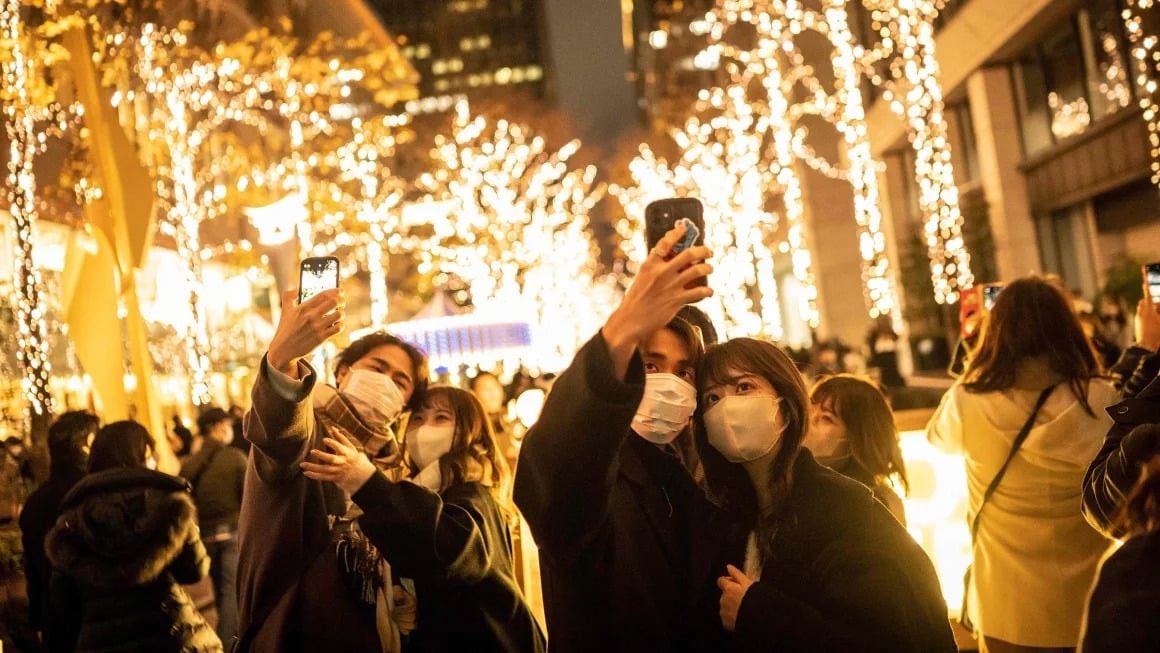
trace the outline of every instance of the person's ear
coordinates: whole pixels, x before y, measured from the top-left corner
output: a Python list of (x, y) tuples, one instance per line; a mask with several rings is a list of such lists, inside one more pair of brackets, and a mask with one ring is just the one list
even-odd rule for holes
[(335, 373), (335, 382), (337, 386), (341, 386), (342, 382), (346, 377), (349, 372), (349, 366), (344, 366), (337, 369)]

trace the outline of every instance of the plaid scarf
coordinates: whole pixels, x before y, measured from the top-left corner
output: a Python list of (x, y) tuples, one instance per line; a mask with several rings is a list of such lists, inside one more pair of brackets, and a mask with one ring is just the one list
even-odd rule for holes
[[(392, 579), (389, 565), (374, 546), (359, 529), (357, 519), (363, 513), (350, 499), (343, 495), (343, 510), (331, 512), (331, 533), (337, 564), (348, 590), (354, 598), (375, 611), (376, 624), (383, 653), (394, 653), (401, 650), (400, 631), (395, 619), (392, 597)], [(353, 442), (358, 443), (380, 472), (393, 481), (398, 481), (405, 473), (402, 452), (394, 433), (389, 426), (381, 430), (371, 428), (360, 417), (349, 401), (335, 387), (320, 384), (315, 387), (312, 394), (312, 403), (315, 414), (327, 432), (339, 431)], [(335, 486), (326, 483), (326, 490), (338, 490)]]
[(320, 418), (327, 430), (337, 429), (353, 441), (360, 444), (364, 453), (372, 460), (377, 468), (393, 480), (399, 480), (391, 477), (398, 474), (403, 466), (402, 451), (394, 433), (389, 427), (382, 430), (373, 429), (362, 420), (347, 398), (332, 386), (320, 384), (313, 389), (312, 397), (314, 412)]

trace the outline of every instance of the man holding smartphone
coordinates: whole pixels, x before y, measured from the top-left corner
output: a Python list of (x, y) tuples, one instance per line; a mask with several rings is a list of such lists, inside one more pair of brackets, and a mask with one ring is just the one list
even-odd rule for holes
[(1122, 536), (1111, 524), (1126, 495), (1140, 477), (1142, 467), (1155, 453), (1160, 452), (1160, 312), (1160, 308), (1150, 295), (1146, 279), (1143, 298), (1136, 308), (1136, 345), (1127, 350), (1118, 364), (1123, 379), (1122, 390), (1124, 400), (1106, 409), (1115, 423), (1105, 437), (1103, 446), (1090, 465), (1084, 480), (1083, 495), (1083, 509), (1086, 518), (1095, 528), (1112, 537)]
[(719, 593), (714, 585), (718, 569), (741, 558), (745, 535), (731, 531), (723, 513), (707, 500), (680, 458), (680, 438), (689, 436), (690, 420), (696, 405), (695, 369), (703, 349), (699, 331), (677, 316), (682, 307), (712, 295), (710, 288), (693, 283), (710, 272), (708, 249), (698, 245), (671, 256), (686, 231), (683, 225), (669, 231), (651, 251), (621, 303), (598, 334), (580, 350), (569, 368), (559, 377), (539, 419), (525, 437), (515, 480), (514, 499), (530, 526), (539, 549), (550, 645), (553, 651), (725, 651), (729, 640), (717, 617)]
[(349, 497), (335, 485), (307, 478), (300, 467), (305, 460), (334, 459), (322, 441), (329, 433), (341, 432), (386, 473), (395, 472), (403, 460), (391, 427), (405, 407), (413, 409), (421, 399), (428, 377), (426, 358), (412, 346), (383, 331), (358, 339), (339, 355), (336, 370), (337, 388), (319, 383), (317, 372), (304, 360), (314, 349), (343, 330), (345, 301), (341, 289), (329, 288), (296, 305), (296, 290), (282, 294), (282, 314), (252, 391), (253, 404), (244, 421), (244, 436), (251, 442), (239, 526), (239, 641), (233, 651), (399, 651), (399, 633), (388, 611), (395, 596), (381, 557), (359, 532)]

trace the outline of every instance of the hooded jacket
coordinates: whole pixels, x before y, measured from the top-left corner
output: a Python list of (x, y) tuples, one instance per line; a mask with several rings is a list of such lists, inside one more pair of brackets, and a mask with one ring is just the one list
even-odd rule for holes
[(83, 479), (65, 497), (57, 524), (47, 535), (46, 552), (55, 570), (51, 586), (48, 628), (61, 635), (57, 650), (169, 653), (222, 651), (222, 644), (180, 585), (197, 582), (208, 573), (209, 560), (199, 537), (196, 512), (187, 483), (175, 477), (143, 468), (124, 468), (98, 472)]
[[(1102, 409), (1118, 399), (1112, 384), (1095, 378), (1088, 384), (1088, 402), (1095, 414), (1089, 414), (1066, 384), (1060, 384), (1043, 405), (1030, 433), (980, 516), (975, 546), (970, 614), (983, 634), (1016, 644), (1043, 647), (1076, 647), (1084, 600), (1095, 575), (1098, 562), (1109, 542), (1086, 523), (1081, 513), (1081, 491), (1084, 474), (1112, 422)], [(979, 511), (983, 493), (1003, 464), (1016, 436), (1032, 410), (1039, 390), (1013, 390), (972, 394), (957, 382), (946, 394), (927, 427), (927, 438), (942, 450), (965, 456), (970, 520)]]

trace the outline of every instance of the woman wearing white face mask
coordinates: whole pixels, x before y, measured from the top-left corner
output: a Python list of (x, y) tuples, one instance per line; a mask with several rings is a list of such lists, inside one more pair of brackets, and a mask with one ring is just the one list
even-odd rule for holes
[(408, 481), (392, 482), (348, 439), (339, 434), (324, 441), (328, 451), (314, 451), (316, 462), (302, 462), (304, 473), (312, 479), (333, 482), (349, 494), (364, 513), (358, 522), (368, 538), (383, 554), (397, 576), (413, 579), (417, 606), (414, 630), (409, 632), (406, 649), (413, 651), (473, 651), (538, 652), (546, 649), (544, 636), (532, 615), (515, 580), (509, 518), (515, 513), (510, 501), (510, 475), (481, 402), (468, 391), (441, 385), (427, 390), (422, 407), (410, 416), (405, 445), (415, 474)]
[(734, 517), (751, 529), (743, 570), (730, 565), (719, 580), (721, 620), (743, 650), (936, 652), (956, 650), (937, 577), (929, 559), (904, 529), (864, 486), (819, 465), (801, 445), (809, 424), (809, 400), (803, 379), (788, 355), (771, 343), (742, 338), (709, 349), (698, 376), (701, 399), (697, 440), (709, 487)]

